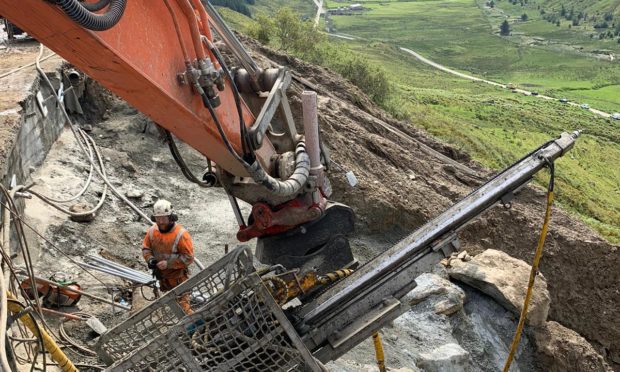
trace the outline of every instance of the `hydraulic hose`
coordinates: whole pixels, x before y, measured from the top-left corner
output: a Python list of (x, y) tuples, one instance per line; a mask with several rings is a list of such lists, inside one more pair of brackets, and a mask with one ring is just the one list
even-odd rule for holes
[[(39, 336), (42, 340), (46, 351), (50, 354), (52, 359), (59, 364), (59, 368), (64, 372), (77, 372), (77, 369), (47, 332), (35, 322), (33, 317), (26, 313), (22, 313), (25, 307), (17, 301), (10, 301), (8, 305), (9, 310), (15, 315), (18, 316), (20, 321), (29, 328), (32, 333)], [(11, 293), (6, 293), (11, 300), (15, 300), (15, 297)]]
[(181, 155), (177, 147), (171, 134), (168, 130), (165, 130), (166, 141), (168, 142), (168, 145), (173, 158), (181, 170), (184, 176), (191, 182), (197, 184), (202, 187), (212, 187), (213, 183), (202, 181), (197, 178), (191, 171), (188, 167)]
[[(94, 171), (94, 163), (90, 163), (90, 168), (88, 177), (84, 185), (80, 191), (76, 194), (68, 198), (64, 199), (56, 199), (49, 197), (44, 197), (48, 202), (59, 203), (68, 203), (77, 199), (83, 195), (86, 192), (90, 185)], [(89, 143), (85, 136), (85, 134), (81, 129), (79, 132), (86, 143), (88, 148), (89, 154), (89, 158), (93, 158), (93, 153), (92, 148)]]
[[(29, 190), (30, 193), (56, 209), (70, 216), (77, 217), (87, 216), (96, 213), (103, 205), (107, 196), (108, 185), (104, 183), (104, 186), (102, 194), (97, 205), (90, 210), (81, 212), (74, 212), (57, 204), (57, 202), (33, 190)], [(89, 159), (93, 159), (92, 152), (93, 148), (99, 164), (100, 169), (103, 175), (106, 176), (105, 167), (100, 153), (94, 140), (80, 129), (78, 129), (78, 133), (81, 134), (89, 150)], [(91, 163), (91, 172), (93, 168), (93, 163)]]
[(385, 361), (384, 351), (381, 338), (379, 332), (375, 332), (372, 337), (375, 350), (376, 359), (378, 368), (380, 372), (386, 372)]
[(178, 18), (174, 10), (171, 6), (168, 0), (163, 0), (169, 12), (174, 25), (178, 40), (183, 54), (184, 60), (186, 64), (190, 63), (190, 58), (186, 47), (183, 41), (182, 35), (179, 24)]
[(76, 0), (56, 0), (56, 4), (60, 6), (64, 13), (74, 21), (85, 28), (94, 31), (103, 31), (109, 29), (118, 23), (123, 14), (128, 0), (103, 0), (93, 5), (108, 1), (109, 6), (106, 12), (102, 14), (98, 14), (94, 13), (85, 6), (88, 4), (84, 4)]
[[(139, 215), (143, 218), (146, 223), (150, 225), (150, 217), (148, 216), (132, 203), (115, 188), (108, 179), (106, 173), (95, 166), (95, 170), (101, 178), (114, 194)], [(61, 104), (60, 106), (62, 114), (69, 125), (69, 127), (75, 137), (80, 148), (85, 153), (88, 151), (80, 139), (79, 134), (63, 105)], [(54, 96), (59, 103), (60, 99), (55, 91), (51, 82), (40, 66), (40, 58), (43, 52), (43, 44), (40, 44), (40, 51), (36, 61), (37, 70), (46, 83), (51, 89)], [(92, 158), (87, 158), (92, 165), (96, 160)]]
[(508, 372), (509, 370), (517, 350), (523, 329), (532, 295), (540, 261), (542, 255), (549, 224), (553, 202), (554, 194), (555, 170), (553, 162), (547, 161), (550, 173), (550, 180), (548, 185), (545, 215), (537, 246), (532, 265), (526, 294), (515, 334), (511, 346), (508, 357), (503, 368), (503, 372)]
[(185, 16), (187, 20), (196, 56), (199, 60), (203, 60), (207, 58), (206, 53), (203, 48), (200, 37), (200, 31), (194, 10), (192, 6), (188, 0), (177, 0), (177, 3), (181, 9)]
[(92, 12), (98, 11), (106, 7), (110, 2), (110, 0), (101, 0), (96, 3), (85, 3), (84, 0), (81, 0), (81, 5), (88, 10)]
[(205, 42), (225, 73), (228, 80), (232, 88), (233, 94), (238, 115), (243, 153), (244, 157), (250, 157), (253, 162), (253, 154), (250, 150), (250, 145), (247, 139), (247, 129), (243, 117), (240, 94), (232, 76), (220, 52), (219, 51), (208, 38), (204, 37), (201, 39)]
[(252, 164), (246, 166), (246, 169), (255, 182), (264, 186), (274, 194), (280, 196), (290, 196), (298, 192), (306, 183), (310, 169), (310, 160), (305, 148), (305, 143), (301, 141), (297, 144), (295, 158), (295, 172), (285, 181), (281, 181), (274, 178), (265, 172), (257, 160)]

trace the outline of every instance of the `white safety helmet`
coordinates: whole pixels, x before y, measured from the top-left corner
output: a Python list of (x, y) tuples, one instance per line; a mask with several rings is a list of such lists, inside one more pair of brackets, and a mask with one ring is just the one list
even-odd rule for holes
[(164, 199), (160, 199), (154, 204), (153, 209), (154, 210), (153, 217), (170, 216), (174, 214), (174, 211), (171, 203), (168, 201)]

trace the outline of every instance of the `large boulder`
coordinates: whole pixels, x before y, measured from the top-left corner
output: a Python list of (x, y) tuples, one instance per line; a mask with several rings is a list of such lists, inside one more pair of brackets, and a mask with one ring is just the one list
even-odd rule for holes
[(542, 327), (536, 329), (535, 338), (536, 347), (546, 371), (553, 372), (573, 371), (576, 372), (611, 372), (612, 370), (601, 355), (597, 353), (593, 347), (581, 336), (577, 333), (569, 329), (554, 321), (549, 321)]
[[(477, 289), (490, 296), (507, 309), (518, 316), (521, 311), (526, 294), (531, 268), (527, 263), (512, 257), (503, 252), (495, 250), (487, 250), (468, 261), (464, 261), (459, 259), (451, 260), (448, 272), (451, 278), (465, 283)], [(529, 306), (526, 321), (530, 326), (541, 326), (545, 324), (550, 306), (550, 299), (545, 278), (541, 275), (537, 275), (532, 297)]]

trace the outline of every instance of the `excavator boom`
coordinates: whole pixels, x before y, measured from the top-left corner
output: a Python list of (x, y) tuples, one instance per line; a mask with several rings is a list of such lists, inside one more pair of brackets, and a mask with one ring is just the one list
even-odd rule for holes
[[(23, 0), (17, 5), (12, 0), (0, 0), (0, 13), (82, 71), (128, 102), (167, 131), (168, 143), (174, 143), (172, 134), (204, 155), (210, 170), (211, 160), (217, 164), (217, 178), (230, 197), (240, 229), (237, 235), (240, 241), (266, 238), (260, 250), (268, 264), (278, 263), (279, 257), (284, 255), (293, 257), (295, 262), (302, 261), (307, 254), (328, 246), (324, 256), (328, 258), (330, 249), (346, 252), (341, 261), (330, 263), (343, 266), (353, 261), (347, 241), (332, 241), (331, 236), (343, 236), (352, 230), (352, 223), (344, 224), (342, 229), (334, 231), (333, 224), (320, 222), (329, 214), (344, 215), (352, 221), (352, 213), (349, 207), (339, 205), (333, 208), (327, 200), (332, 191), (324, 170), (325, 154), (321, 154), (316, 116), (316, 96), (304, 102), (304, 106), (315, 106), (304, 115), (304, 134), (298, 134), (286, 93), (291, 81), (291, 74), (284, 68), (261, 69), (257, 66), (210, 4), (199, 0), (54, 0)], [(295, 253), (287, 250), (289, 240), (308, 228), (303, 225), (311, 223), (314, 230), (330, 230), (319, 235), (326, 238), (302, 241), (301, 245), (295, 243)], [(254, 206), (246, 224), (236, 201), (237, 197)], [(211, 172), (203, 176), (204, 183), (194, 176), (191, 180), (202, 185), (212, 184), (216, 174)], [(172, 155), (187, 176), (178, 152), (171, 144)], [(226, 60), (220, 50), (220, 42), (233, 58)]]
[[(169, 0), (170, 12), (163, 1), (141, 0), (127, 1), (123, 14), (117, 24), (105, 31), (94, 31), (86, 29), (68, 17), (60, 8), (49, 2), (38, 0), (22, 0), (18, 5), (12, 0), (0, 0), (0, 13), (59, 55), (129, 103), (154, 121), (234, 175), (247, 176), (245, 169), (227, 150), (208, 111), (204, 107), (201, 97), (193, 92), (192, 87), (181, 80), (186, 68), (182, 47), (186, 49), (192, 63), (197, 57), (187, 19), (177, 1)], [(225, 81), (227, 87), (219, 93), (221, 105), (215, 109), (226, 135), (237, 152), (241, 151), (239, 120), (230, 81)], [(254, 123), (254, 116), (244, 102), (241, 109), (247, 127)], [(265, 142), (263, 153), (267, 162), (273, 152)], [(180, 28), (182, 41), (176, 35), (173, 13)], [(205, 43), (203, 50), (208, 49)]]

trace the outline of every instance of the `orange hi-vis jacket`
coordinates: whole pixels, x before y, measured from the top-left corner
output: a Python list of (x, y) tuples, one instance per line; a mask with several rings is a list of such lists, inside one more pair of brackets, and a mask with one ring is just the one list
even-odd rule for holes
[(194, 261), (193, 244), (190, 235), (180, 224), (176, 223), (174, 227), (169, 231), (165, 233), (160, 232), (156, 224), (155, 224), (148, 229), (143, 242), (142, 252), (146, 263), (153, 256), (158, 262), (164, 260), (168, 262), (168, 266), (165, 270), (161, 270), (162, 277), (170, 279), (182, 277), (186, 275), (187, 268)]

